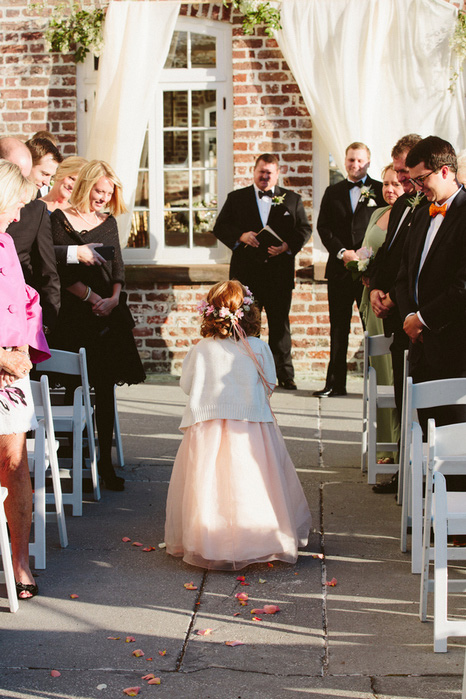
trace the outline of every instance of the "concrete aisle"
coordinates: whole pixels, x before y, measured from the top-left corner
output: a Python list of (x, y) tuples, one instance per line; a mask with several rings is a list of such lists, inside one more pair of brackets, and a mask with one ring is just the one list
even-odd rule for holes
[[(294, 568), (281, 563), (257, 565), (243, 571), (249, 586), (241, 586), (236, 573), (204, 572), (167, 556), (159, 546), (163, 539), (165, 499), (173, 460), (182, 436), (177, 429), (185, 398), (175, 382), (162, 380), (155, 384), (119, 389), (119, 402), (126, 461), (127, 488), (123, 494), (104, 491), (101, 502), (85, 502), (83, 518), (67, 517), (70, 544), (66, 550), (59, 549), (56, 525), (48, 525), (47, 570), (38, 572), (39, 598), (22, 603), (16, 616), (7, 612), (5, 587), (0, 585), (0, 697), (19, 699), (119, 699), (126, 687), (141, 686), (140, 697), (223, 699), (297, 699), (301, 696), (338, 699), (448, 699), (461, 696), (465, 639), (451, 639), (447, 654), (433, 654), (432, 622), (421, 624), (418, 618), (419, 577), (409, 574), (409, 557), (399, 551), (399, 510), (392, 495), (374, 495), (360, 473), (360, 382), (352, 384), (353, 393), (345, 398), (313, 399), (309, 383), (293, 394), (277, 390), (272, 403), (311, 507), (314, 528), (308, 545)], [(279, 604), (281, 611), (255, 622), (249, 610), (267, 603)], [(140, 678), (150, 672), (161, 678), (161, 685), (151, 686)], [(156, 550), (147, 552), (121, 540), (126, 536)], [(234, 596), (238, 591), (249, 594), (248, 606), (241, 606)], [(456, 598), (454, 611), (464, 614), (463, 597)], [(225, 646), (225, 641), (239, 640), (245, 645)], [(184, 584), (192, 581), (198, 590), (186, 590)], [(132, 656), (135, 649), (143, 649), (144, 657)], [(60, 670), (61, 677), (50, 677), (51, 669)], [(212, 628), (212, 634), (203, 636), (196, 632)], [(135, 642), (125, 643), (126, 636), (134, 636)], [(325, 585), (336, 577), (336, 586)]]

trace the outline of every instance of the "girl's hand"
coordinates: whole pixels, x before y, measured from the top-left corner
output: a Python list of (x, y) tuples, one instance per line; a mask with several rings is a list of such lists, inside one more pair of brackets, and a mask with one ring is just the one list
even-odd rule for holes
[(16, 379), (25, 377), (29, 373), (32, 368), (32, 364), (27, 354), (23, 351), (14, 350), (10, 351), (6, 351), (4, 350), (0, 357), (0, 365), (2, 371), (12, 375), (13, 379), (11, 383)]
[(118, 299), (112, 296), (108, 298), (102, 298), (92, 305), (92, 309), (95, 314), (99, 316), (106, 316), (110, 315), (111, 311), (118, 305)]

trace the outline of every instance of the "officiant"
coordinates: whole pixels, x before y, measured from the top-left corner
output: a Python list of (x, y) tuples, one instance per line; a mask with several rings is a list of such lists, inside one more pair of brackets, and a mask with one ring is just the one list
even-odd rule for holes
[[(280, 170), (278, 158), (272, 154), (262, 154), (256, 159), (253, 175), (253, 184), (230, 193), (218, 216), (213, 232), (216, 237), (232, 250), (229, 278), (238, 280), (251, 290), (260, 310), (264, 309), (267, 316), (269, 335), (269, 344), (274, 358), (279, 386), (288, 390), (296, 390), (291, 353), (291, 338), (289, 316), (295, 277), (295, 256), (310, 238), (311, 230), (301, 197), (290, 190), (278, 186)], [(265, 225), (274, 232), (261, 232)], [(260, 242), (266, 235), (265, 251)]]

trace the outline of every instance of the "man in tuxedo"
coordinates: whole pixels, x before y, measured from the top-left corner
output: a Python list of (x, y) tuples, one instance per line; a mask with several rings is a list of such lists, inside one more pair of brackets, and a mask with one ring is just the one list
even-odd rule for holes
[(322, 241), (329, 253), (325, 274), (328, 281), (328, 300), (330, 320), (330, 357), (325, 386), (322, 390), (314, 392), (316, 396), (321, 397), (346, 395), (347, 356), (348, 340), (354, 301), (360, 304), (363, 286), (359, 280), (353, 280), (351, 272), (344, 267), (349, 261), (358, 259), (355, 251), (360, 247), (374, 207), (384, 205), (381, 182), (373, 180), (367, 173), (370, 163), (370, 150), (364, 143), (354, 142), (347, 147), (345, 155), (345, 166), (348, 178), (328, 187), (324, 194), (317, 223), (317, 228)]
[[(415, 211), (409, 235), (406, 240), (400, 269), (396, 283), (396, 300), (409, 342), (410, 373), (415, 383), (433, 380), (466, 376), (466, 193), (456, 180), (457, 161), (455, 152), (450, 143), (438, 137), (429, 136), (418, 143), (408, 154), (406, 161), (411, 181), (418, 191), (422, 191), (431, 205)], [(458, 405), (420, 411), (420, 420), (424, 430), (429, 417), (433, 417), (439, 425), (466, 421), (466, 406)]]
[[(310, 238), (311, 230), (301, 198), (298, 194), (278, 186), (279, 170), (279, 161), (273, 154), (263, 154), (257, 158), (254, 169), (254, 183), (247, 187), (231, 192), (218, 216), (213, 232), (216, 237), (233, 251), (230, 268), (230, 278), (238, 280), (250, 288), (260, 309), (265, 308), (269, 331), (269, 344), (274, 357), (279, 386), (289, 390), (296, 390), (291, 354), (291, 339), (289, 315), (294, 285), (294, 261), (296, 255)], [(266, 224), (283, 240), (269, 247), (267, 256), (264, 260), (258, 253), (259, 243), (256, 236)]]

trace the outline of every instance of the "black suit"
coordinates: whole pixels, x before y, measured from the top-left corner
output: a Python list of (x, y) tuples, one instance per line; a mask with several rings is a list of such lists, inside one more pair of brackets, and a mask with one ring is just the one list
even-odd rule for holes
[(60, 303), (60, 280), (57, 272), (55, 254), (52, 237), (50, 219), (45, 203), (36, 199), (27, 204), (21, 211), (20, 220), (11, 224), (8, 228), (8, 233), (12, 236), (21, 264), (26, 282), (39, 292), (43, 314), (43, 322), (50, 330), (54, 327), (57, 320)]
[[(412, 222), (410, 234), (406, 241), (400, 270), (396, 283), (396, 297), (402, 321), (411, 313), (419, 312), (427, 327), (423, 327), (422, 342), (410, 343), (410, 372), (415, 382), (466, 376), (466, 193), (462, 188), (451, 204), (439, 228), (419, 273), (420, 262), (431, 219), (428, 206), (416, 211)], [(429, 411), (424, 417), (435, 417), (437, 425), (451, 422), (466, 421), (466, 406), (454, 406)], [(417, 283), (417, 302), (416, 297), (416, 279)]]
[(258, 260), (256, 250), (252, 247), (238, 242), (241, 235), (248, 231), (259, 232), (263, 227), (256, 199), (254, 185), (230, 193), (218, 217), (214, 227), (214, 235), (233, 251), (230, 268), (230, 278), (237, 279), (250, 288), (260, 308), (265, 308), (269, 329), (269, 344), (274, 357), (278, 379), (282, 381), (293, 378), (294, 374), (291, 357), (291, 339), (289, 321), (289, 313), (294, 285), (294, 264), (295, 256), (309, 239), (311, 234), (311, 228), (305, 212), (301, 197), (292, 191), (275, 186), (274, 196), (286, 195), (283, 204), (272, 205), (267, 223), (288, 245), (290, 251), (268, 258), (264, 263)]
[[(403, 194), (394, 204), (390, 214), (385, 242), (378, 251), (370, 271), (370, 290), (378, 289), (390, 295), (390, 299), (396, 304), (396, 293), (395, 283), (400, 268), (404, 245), (410, 230), (415, 209), (428, 204), (427, 197), (423, 197), (417, 207), (413, 208), (409, 202), (415, 197), (415, 193)], [(393, 341), (391, 347), (395, 394), (395, 399), (399, 415), (401, 420), (403, 385), (404, 351), (408, 348), (409, 340), (403, 329), (403, 324), (397, 304), (394, 306), (387, 317), (383, 319), (384, 329), (386, 338), (393, 334)]]
[(362, 285), (359, 280), (353, 281), (351, 272), (346, 269), (342, 260), (338, 259), (337, 255), (342, 249), (357, 250), (361, 245), (374, 207), (368, 205), (369, 201), (373, 201), (377, 207), (385, 204), (382, 195), (382, 184), (367, 176), (364, 185), (372, 189), (376, 199), (361, 198), (353, 213), (348, 181), (344, 180), (328, 187), (324, 194), (317, 223), (317, 229), (322, 241), (329, 253), (329, 257), (326, 268), (326, 277), (328, 281), (328, 297), (331, 341), (330, 348), (330, 359), (327, 372), (326, 387), (342, 392), (346, 389), (347, 359), (347, 351), (353, 304), (355, 299), (359, 307), (362, 293)]

